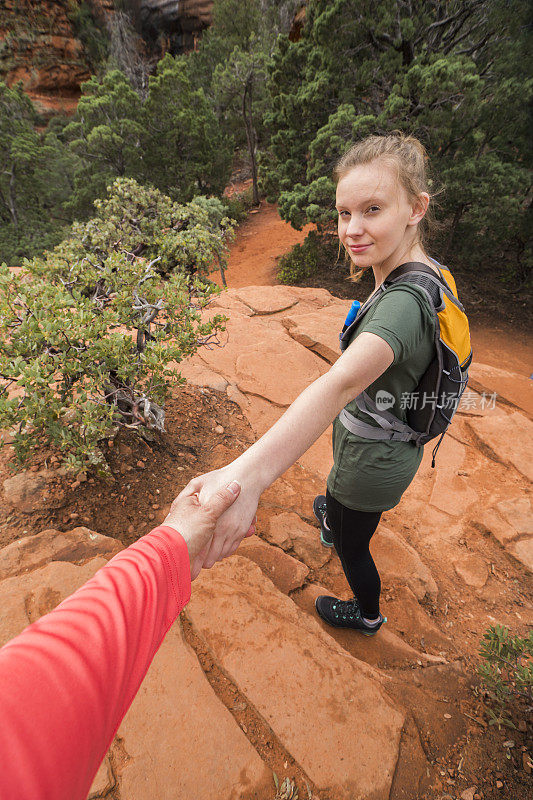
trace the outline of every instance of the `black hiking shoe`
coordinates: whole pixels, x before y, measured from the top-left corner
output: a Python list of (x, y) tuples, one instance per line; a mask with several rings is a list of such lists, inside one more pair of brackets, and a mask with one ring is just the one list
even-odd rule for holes
[(320, 540), (323, 545), (330, 548), (334, 546), (331, 530), (327, 525), (326, 516), (326, 497), (323, 495), (318, 495), (313, 502), (313, 512), (319, 523), (321, 532), (320, 535)]
[(340, 628), (347, 628), (356, 630), (367, 636), (372, 636), (376, 634), (387, 619), (380, 614), (379, 621), (374, 625), (370, 625), (365, 622), (362, 616), (357, 600), (354, 598), (348, 601), (344, 601), (332, 596), (318, 596), (315, 601), (315, 605), (318, 615), (327, 623), (332, 626)]

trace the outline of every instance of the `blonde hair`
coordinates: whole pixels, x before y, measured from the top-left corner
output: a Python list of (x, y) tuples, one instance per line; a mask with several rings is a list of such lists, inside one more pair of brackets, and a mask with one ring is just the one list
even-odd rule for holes
[[(414, 137), (396, 131), (387, 135), (371, 135), (353, 145), (338, 161), (332, 174), (337, 184), (352, 169), (362, 164), (367, 164), (378, 159), (385, 161), (396, 169), (398, 180), (404, 189), (410, 201), (414, 202), (422, 192), (430, 193), (430, 198), (435, 197), (429, 191), (429, 181), (427, 175), (427, 166), (428, 158), (426, 150), (420, 141)], [(417, 227), (417, 241), (424, 247), (429, 236), (437, 226), (430, 204), (425, 215)], [(358, 270), (350, 259), (350, 276), (355, 281), (359, 281), (365, 270)]]

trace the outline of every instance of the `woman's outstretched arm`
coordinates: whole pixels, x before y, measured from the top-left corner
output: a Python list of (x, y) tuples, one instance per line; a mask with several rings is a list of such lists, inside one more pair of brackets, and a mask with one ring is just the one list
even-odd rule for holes
[(278, 421), (242, 455), (226, 467), (195, 479), (193, 485), (203, 500), (231, 479), (238, 480), (242, 487), (240, 499), (222, 516), (203, 565), (209, 569), (218, 560), (235, 551), (248, 529), (256, 512), (260, 495), (313, 444), (326, 429), (343, 407), (376, 380), (394, 361), (394, 353), (390, 345), (377, 334), (362, 332), (326, 374), (317, 379), (301, 393)]

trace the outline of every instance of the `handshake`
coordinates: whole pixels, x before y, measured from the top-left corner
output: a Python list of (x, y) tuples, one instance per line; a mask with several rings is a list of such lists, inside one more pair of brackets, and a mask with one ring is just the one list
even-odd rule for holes
[(244, 537), (255, 534), (256, 512), (260, 494), (249, 485), (244, 492), (240, 480), (231, 477), (231, 472), (227, 467), (196, 478), (189, 482), (173, 502), (170, 511), (162, 524), (180, 532), (188, 547), (192, 581), (197, 577), (202, 568), (209, 568), (235, 551)]

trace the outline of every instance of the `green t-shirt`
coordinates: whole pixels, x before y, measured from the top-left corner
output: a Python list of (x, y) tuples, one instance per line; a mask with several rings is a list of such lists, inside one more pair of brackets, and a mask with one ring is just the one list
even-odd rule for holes
[[(416, 286), (404, 284), (388, 288), (356, 325), (350, 343), (362, 332), (371, 332), (385, 340), (394, 352), (394, 361), (381, 376), (366, 389), (367, 393), (375, 401), (377, 391), (386, 392), (391, 396), (391, 405), (386, 409), (406, 423), (406, 394), (413, 392), (435, 354), (435, 321), (430, 302), (424, 292)], [(403, 493), (414, 477), (422, 459), (423, 448), (411, 442), (378, 441), (366, 439), (349, 432), (337, 418), (333, 426), (333, 446), (334, 464), (327, 481), (328, 489), (332, 496), (348, 508), (364, 511), (385, 511), (397, 505)], [(345, 407), (352, 415), (377, 427), (378, 423), (359, 409), (354, 400)]]

